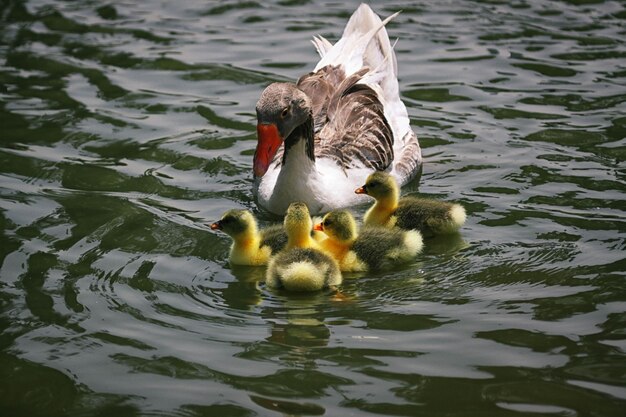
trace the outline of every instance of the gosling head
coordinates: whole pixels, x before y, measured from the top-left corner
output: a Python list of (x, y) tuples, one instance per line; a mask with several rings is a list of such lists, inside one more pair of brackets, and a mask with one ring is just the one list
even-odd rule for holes
[(241, 236), (252, 231), (256, 228), (256, 222), (252, 213), (247, 210), (235, 209), (231, 209), (224, 213), (221, 219), (211, 224), (211, 230), (220, 230), (234, 238)]
[(355, 193), (368, 195), (378, 200), (392, 198), (397, 198), (399, 192), (399, 188), (395, 178), (386, 172), (376, 171), (368, 176), (365, 184), (355, 190)]
[(332, 239), (342, 242), (349, 242), (355, 240), (357, 237), (357, 227), (354, 218), (351, 213), (345, 210), (340, 210), (338, 211), (333, 211), (325, 215), (321, 223), (317, 224), (314, 229), (317, 230), (322, 231)]
[(312, 222), (308, 208), (305, 203), (299, 202), (295, 202), (290, 204), (287, 210), (284, 221), (284, 226), (288, 236), (305, 233), (309, 234), (312, 229)]

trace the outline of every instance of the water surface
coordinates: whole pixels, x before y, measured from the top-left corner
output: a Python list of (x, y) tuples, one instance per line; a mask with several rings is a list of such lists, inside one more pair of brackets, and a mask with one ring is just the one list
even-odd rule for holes
[(254, 104), (268, 82), (292, 80), (312, 69), (317, 59), (310, 38), (318, 33), (335, 42), (358, 1), (207, 2), (6, 0), (0, 4), (0, 414), (10, 416), (278, 416), (282, 415), (497, 416), (622, 416), (626, 405), (626, 184), (626, 48), (624, 44), (626, 11), (619, 1), (392, 1), (373, 6), (383, 16), (403, 10), (387, 29), (396, 44), (401, 92), (426, 157), (422, 178), (403, 191), (464, 203), (470, 217), (461, 234), (426, 241), (426, 250), (410, 264), (388, 272), (348, 276), (341, 289), (349, 301), (337, 302), (328, 292), (297, 297), (265, 288), (262, 269), (228, 266), (229, 239), (207, 227), (228, 208), (250, 208), (265, 225), (274, 220), (256, 207), (252, 193), (251, 157), (256, 143)]

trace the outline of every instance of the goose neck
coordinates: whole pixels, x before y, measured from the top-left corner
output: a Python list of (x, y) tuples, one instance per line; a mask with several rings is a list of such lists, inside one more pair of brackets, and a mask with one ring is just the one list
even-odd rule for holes
[(312, 114), (309, 114), (309, 116), (305, 122), (297, 126), (284, 141), (285, 150), (283, 156), (283, 164), (286, 164), (289, 158), (295, 153), (303, 153), (313, 164), (315, 160), (314, 129), (313, 118)]

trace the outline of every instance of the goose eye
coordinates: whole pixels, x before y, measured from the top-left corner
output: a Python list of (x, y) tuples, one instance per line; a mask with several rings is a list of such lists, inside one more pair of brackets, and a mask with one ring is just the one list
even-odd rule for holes
[(284, 118), (288, 116), (289, 112), (289, 107), (287, 107), (283, 109), (281, 113), (281, 117)]

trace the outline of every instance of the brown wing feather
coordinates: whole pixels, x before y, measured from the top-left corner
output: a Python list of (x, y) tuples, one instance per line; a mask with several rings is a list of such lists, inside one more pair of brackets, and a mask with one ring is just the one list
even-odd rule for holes
[(341, 67), (330, 65), (300, 77), (296, 85), (311, 98), (314, 122), (315, 138), (315, 156), (331, 158), (345, 168), (350, 168), (359, 162), (369, 168), (377, 170), (384, 170), (393, 162), (393, 133), (384, 114), (383, 106), (374, 90), (366, 84), (357, 84), (368, 71), (366, 67), (347, 77)]
[(343, 69), (337, 66), (332, 66), (328, 65), (315, 72), (311, 72), (301, 77), (296, 83), (297, 87), (304, 91), (311, 100), (314, 123), (314, 129), (317, 133), (327, 122), (327, 109), (338, 88), (346, 77)]
[(393, 133), (385, 116), (383, 106), (374, 90), (369, 86), (357, 83), (363, 75), (358, 73), (348, 77), (332, 98), (327, 109), (327, 122), (318, 134), (319, 141), (316, 145), (316, 154), (322, 157), (327, 157), (337, 160), (345, 169), (354, 166), (358, 160), (366, 167), (377, 170), (385, 170), (392, 162), (394, 157), (393, 148)]
[(421, 149), (415, 133), (411, 130), (405, 134), (403, 140), (404, 146), (400, 154), (395, 156), (395, 169), (399, 176), (406, 179), (406, 181), (410, 180), (421, 173)]

